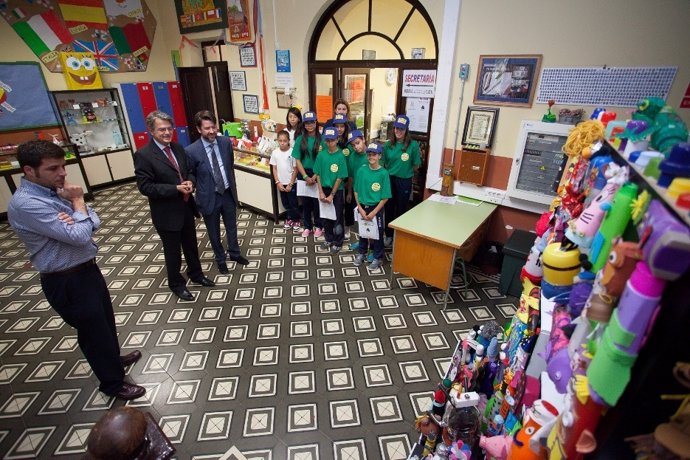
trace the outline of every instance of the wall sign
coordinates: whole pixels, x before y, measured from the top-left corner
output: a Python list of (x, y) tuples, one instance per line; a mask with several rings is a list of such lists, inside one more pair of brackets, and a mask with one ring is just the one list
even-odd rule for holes
[(277, 72), (291, 72), (290, 50), (276, 50), (276, 68)]
[(230, 71), (229, 74), (231, 86), (231, 90), (238, 91), (247, 91), (246, 80), (246, 73), (243, 71)]
[(243, 95), (243, 102), (244, 110), (246, 113), (259, 114), (259, 101), (257, 95)]
[(176, 9), (180, 34), (184, 34), (206, 30), (223, 29), (227, 27), (227, 20), (225, 0), (209, 0), (201, 2), (195, 2), (180, 0), (174, 0)]
[(247, 45), (245, 46), (239, 47), (240, 63), (240, 67), (257, 67), (256, 59), (255, 50), (253, 45)]
[(404, 97), (410, 97), (433, 98), (435, 95), (436, 70), (425, 69), (421, 70), (403, 70), (402, 95)]

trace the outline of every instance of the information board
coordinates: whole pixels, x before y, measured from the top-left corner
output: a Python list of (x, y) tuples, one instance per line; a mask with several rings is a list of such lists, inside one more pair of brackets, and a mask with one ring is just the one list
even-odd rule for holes
[(677, 67), (630, 67), (622, 68), (591, 67), (587, 68), (543, 68), (537, 98), (537, 103), (546, 103), (550, 100), (554, 100), (558, 104), (568, 104), (624, 107), (636, 107), (638, 102), (645, 98), (655, 96), (666, 100), (677, 71)]
[(562, 149), (573, 126), (564, 124), (523, 121), (519, 135), (509, 181), (508, 194), (512, 197), (542, 204), (550, 204), (556, 194), (568, 158)]

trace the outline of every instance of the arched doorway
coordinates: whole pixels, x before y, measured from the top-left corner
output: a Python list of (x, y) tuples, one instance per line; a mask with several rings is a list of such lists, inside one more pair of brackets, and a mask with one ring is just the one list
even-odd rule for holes
[(333, 2), (324, 12), (317, 24), (309, 44), (308, 58), (310, 102), (321, 123), (333, 116), (333, 101), (341, 97), (350, 104), (352, 118), (369, 139), (386, 140), (392, 114), (407, 113), (411, 118), (411, 132), (422, 148), (423, 163), (414, 182), (413, 201), (421, 201), (426, 173), (427, 155), (433, 99), (403, 97), (403, 76), (406, 70), (437, 70), (438, 40), (432, 21), (419, 0), (350, 0)]

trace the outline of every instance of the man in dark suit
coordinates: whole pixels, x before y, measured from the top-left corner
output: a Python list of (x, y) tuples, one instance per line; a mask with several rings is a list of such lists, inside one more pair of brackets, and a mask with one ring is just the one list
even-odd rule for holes
[(193, 178), (188, 167), (183, 147), (172, 140), (174, 130), (171, 117), (162, 111), (154, 111), (147, 116), (146, 123), (153, 140), (134, 154), (135, 174), (139, 191), (149, 199), (152, 221), (162, 241), (165, 259), (169, 289), (183, 300), (194, 300), (193, 296), (186, 286), (186, 281), (180, 273), (181, 263), (181, 247), (187, 264), (187, 274), (192, 282), (206, 286), (215, 286), (214, 282), (205, 276), (202, 271), (198, 251), (195, 224), (196, 205), (193, 196)]
[[(195, 124), (201, 136), (197, 141), (185, 148), (192, 179), (196, 188), (196, 202), (205, 222), (219, 272), (223, 274), (228, 274), (227, 258), (242, 265), (248, 265), (248, 260), (241, 255), (237, 237), (236, 209), (238, 202), (235, 176), (233, 167), (234, 159), (231, 142), (227, 137), (219, 136), (216, 117), (209, 111), (205, 110), (195, 114)], [(221, 216), (225, 225), (228, 249), (226, 253), (221, 240), (220, 222)]]

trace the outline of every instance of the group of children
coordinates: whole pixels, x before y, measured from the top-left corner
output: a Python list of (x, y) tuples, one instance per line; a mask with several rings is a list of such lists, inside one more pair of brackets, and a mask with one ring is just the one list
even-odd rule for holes
[[(321, 132), (314, 112), (308, 111), (302, 115), (297, 108), (290, 108), (286, 119), (286, 129), (278, 133), (278, 148), (272, 153), (270, 162), (283, 205), (287, 212), (285, 229), (302, 230), (302, 237), (324, 237), (323, 247), (334, 253), (340, 251), (349, 232), (346, 228), (355, 224), (355, 215), (359, 221), (375, 222), (379, 238), (363, 238), (360, 234), (359, 243), (351, 245), (358, 250), (354, 263), (360, 266), (367, 257), (367, 253), (371, 248), (370, 269), (381, 267), (385, 246), (392, 243), (392, 231), (384, 225), (408, 210), (412, 187), (412, 177), (422, 161), (418, 143), (410, 138), (409, 119), (406, 115), (397, 115), (394, 124), (394, 136), (383, 146), (374, 142), (367, 144), (364, 134), (349, 119), (349, 106), (345, 100), (336, 100), (334, 117), (326, 122)], [(297, 195), (298, 181), (304, 181), (300, 186), (316, 186), (319, 198), (303, 196), (301, 222)], [(319, 201), (335, 207), (335, 219), (320, 218)]]

